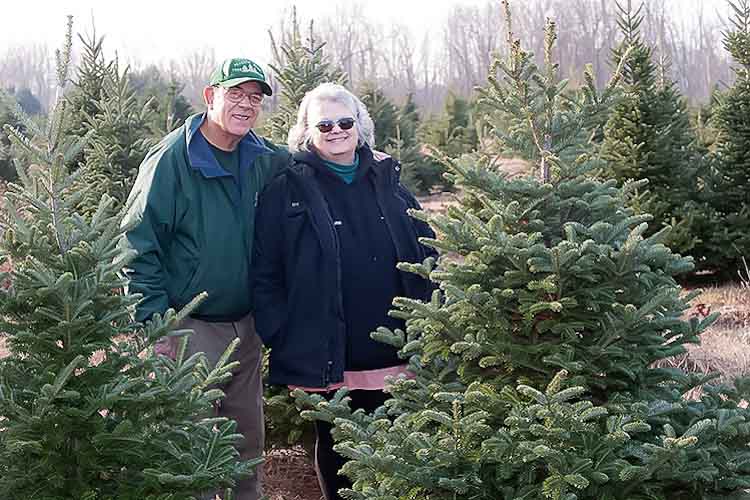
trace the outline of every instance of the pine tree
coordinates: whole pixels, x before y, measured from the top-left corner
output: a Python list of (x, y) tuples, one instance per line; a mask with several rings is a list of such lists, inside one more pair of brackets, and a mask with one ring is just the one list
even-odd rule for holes
[[(97, 37), (95, 27), (92, 27), (92, 33), (86, 37), (79, 34), (78, 38), (82, 46), (81, 58), (71, 82), (71, 87), (66, 94), (69, 110), (66, 114), (68, 122), (65, 127), (70, 133), (82, 138), (89, 133), (88, 121), (97, 111), (96, 103), (100, 102), (107, 76), (111, 75), (114, 61), (106, 61), (103, 52), (103, 37)], [(71, 164), (71, 169), (76, 169), (83, 160), (83, 151), (80, 151)]]
[(154, 137), (162, 137), (182, 125), (186, 118), (192, 115), (195, 111), (190, 103), (182, 93), (185, 86), (172, 77), (167, 79), (157, 67), (153, 65), (139, 72), (129, 72), (130, 83), (138, 96), (140, 102), (147, 105), (153, 112), (153, 122), (148, 126)]
[[(473, 109), (474, 104), (467, 100), (450, 92), (446, 98), (444, 110), (440, 116), (426, 119), (418, 131), (419, 142), (426, 145), (431, 149), (435, 149), (450, 157), (458, 157), (476, 150), (478, 143), (478, 137)], [(452, 189), (450, 185), (444, 181), (443, 176), (445, 168), (441, 161), (435, 157), (427, 157), (422, 167), (422, 183), (425, 189), (430, 189), (435, 186), (444, 191)]]
[(471, 152), (476, 148), (478, 140), (474, 126), (470, 103), (465, 99), (450, 92), (446, 98), (444, 109), (441, 115), (426, 122), (422, 132), (423, 140), (451, 157), (457, 157), (462, 154)]
[(0, 328), (9, 354), (0, 361), (0, 497), (7, 499), (171, 500), (194, 498), (200, 491), (228, 486), (262, 460), (241, 462), (234, 447), (236, 423), (214, 417), (213, 405), (223, 394), (211, 386), (230, 377), (229, 350), (215, 369), (210, 369), (202, 353), (185, 359), (185, 339), (175, 360), (153, 354), (156, 341), (168, 334), (201, 298), (177, 314), (171, 310), (144, 326), (132, 323), (131, 316), (138, 298), (120, 293), (124, 283), (118, 273), (131, 257), (118, 248), (122, 209), (105, 193), (93, 214), (82, 213), (84, 193), (78, 190), (80, 170), (71, 175), (67, 168), (84, 147), (84, 139), (66, 129), (71, 104), (62, 97), (70, 62), (73, 18), (69, 18), (65, 48), (57, 53), (58, 101), (43, 129), (22, 115), (28, 135), (11, 126), (3, 127), (15, 146), (29, 157), (19, 170), (21, 184), (10, 184), (0, 216), (0, 270), (10, 261), (12, 269), (0, 274)]
[(444, 169), (441, 164), (423, 153), (423, 146), (419, 138), (420, 117), (419, 112), (411, 94), (410, 93), (405, 104), (398, 109), (397, 124), (395, 133), (385, 151), (400, 161), (402, 166), (401, 173), (401, 182), (413, 192), (419, 194), (427, 194), (436, 186), (445, 189), (445, 181), (442, 176)]
[(126, 200), (139, 166), (150, 146), (157, 142), (174, 123), (165, 112), (164, 124), (153, 103), (158, 99), (141, 100), (130, 82), (128, 67), (122, 70), (117, 59), (108, 60), (104, 55), (103, 48), (104, 37), (98, 37), (95, 30), (87, 37), (78, 35), (83, 47), (82, 59), (76, 70), (72, 88), (66, 94), (70, 111), (67, 115), (69, 133), (87, 138), (86, 146), (71, 163), (71, 168), (86, 167), (80, 181), (86, 187), (87, 199), (84, 203), (94, 211), (103, 193), (107, 193), (121, 203)]
[(710, 185), (709, 203), (717, 214), (717, 220), (713, 227), (714, 231), (706, 252), (710, 265), (725, 276), (734, 277), (741, 264), (741, 256), (750, 254), (750, 116), (747, 111), (750, 107), (750, 14), (750, 1), (740, 0), (736, 2), (729, 2), (734, 14), (731, 20), (733, 29), (725, 35), (724, 46), (731, 55), (736, 65), (734, 69), (736, 77), (735, 84), (724, 93), (717, 95), (717, 102), (712, 118), (712, 123), (717, 132), (714, 155), (710, 159), (715, 174)]
[(607, 162), (607, 169), (603, 172), (606, 178), (614, 178), (621, 184), (627, 180), (648, 179), (647, 191), (639, 197), (637, 208), (641, 213), (650, 213), (654, 218), (649, 235), (666, 225), (674, 225), (668, 244), (677, 251), (684, 253), (693, 249), (702, 235), (692, 234), (691, 217), (705, 212), (705, 207), (698, 205), (698, 156), (692, 145), (694, 139), (686, 105), (674, 83), (664, 75), (667, 68), (656, 64), (652, 50), (642, 39), (640, 28), (643, 21), (643, 3), (633, 11), (630, 0), (624, 4), (616, 3), (619, 12), (618, 23), (624, 39), (613, 51), (614, 66), (622, 65), (623, 96), (616, 103), (605, 127), (602, 153)]
[[(17, 179), (16, 167), (13, 162), (11, 152), (11, 142), (4, 134), (0, 134), (0, 181), (13, 181)], [(16, 116), (20, 113), (19, 105), (13, 96), (5, 93), (0, 93), (4, 98), (0, 100), (0, 123), (9, 124), (15, 128), (22, 131), (24, 130), (23, 126)]]
[(317, 40), (312, 21), (309, 26), (306, 41), (301, 38), (300, 27), (295, 10), (293, 8), (289, 30), (282, 34), (282, 40), (278, 43), (269, 30), (274, 62), (271, 66), (274, 75), (281, 85), (278, 109), (269, 119), (267, 136), (276, 143), (286, 144), (288, 131), (296, 122), (299, 106), (305, 94), (322, 83), (329, 82), (345, 84), (346, 75), (332, 66), (324, 52), (325, 43)]
[(152, 129), (158, 120), (158, 115), (151, 107), (150, 102), (142, 103), (130, 83), (127, 67), (121, 73), (117, 61), (113, 61), (105, 78), (99, 99), (94, 102), (94, 113), (86, 117), (86, 126), (89, 132), (89, 138), (84, 151), (82, 182), (89, 188), (87, 200), (92, 208), (96, 207), (102, 195), (106, 193), (115, 199), (118, 204), (124, 204), (132, 187), (139, 167), (149, 149), (164, 133), (163, 129)]
[(747, 498), (750, 484), (748, 410), (737, 405), (750, 391), (749, 380), (738, 380), (735, 388), (706, 385), (701, 400), (683, 400), (685, 392), (709, 378), (656, 367), (654, 363), (684, 351), (716, 317), (682, 319), (694, 294), (683, 294), (673, 277), (693, 266), (690, 259), (674, 254), (663, 244), (668, 228), (646, 237), (648, 215), (637, 215), (629, 206), (629, 197), (644, 184), (595, 180), (591, 171), (605, 167), (597, 157), (592, 133), (616, 93), (617, 77), (599, 94), (590, 67), (586, 69), (582, 91), (570, 98), (552, 57), (556, 35), (554, 22), (547, 22), (544, 64), (540, 69), (512, 35), (509, 2), (504, 0), (510, 55), (492, 66), (487, 87), (481, 91), (485, 105), (495, 110), (491, 131), (508, 156), (523, 158), (537, 167), (534, 177), (508, 178), (492, 166), (496, 150), (447, 160), (462, 193), (462, 203), (441, 215), (413, 214), (432, 223), (440, 237), (425, 242), (442, 251), (439, 263), (400, 264), (401, 269), (428, 277), (440, 285), (429, 302), (397, 298), (393, 314), (407, 319), (406, 332), (380, 329), (372, 336), (400, 348), (400, 355), (408, 359), (413, 378), (400, 377), (388, 388), (393, 398), (371, 415), (350, 411), (344, 389), (328, 404), (318, 396), (295, 392), (300, 404), (313, 407), (305, 416), (335, 422), (336, 449), (350, 459), (341, 471), (355, 481), (345, 497), (356, 500), (515, 500), (520, 499), (595, 500)]
[(358, 92), (358, 96), (366, 107), (375, 125), (375, 143), (372, 148), (382, 151), (386, 149), (397, 135), (397, 130), (400, 126), (399, 108), (372, 82), (367, 82), (363, 84)]

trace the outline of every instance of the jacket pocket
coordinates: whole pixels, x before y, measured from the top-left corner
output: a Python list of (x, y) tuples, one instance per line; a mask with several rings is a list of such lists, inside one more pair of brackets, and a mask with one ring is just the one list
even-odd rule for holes
[(181, 290), (180, 293), (175, 296), (175, 302), (179, 307), (183, 307), (202, 291), (197, 289), (201, 279), (202, 271), (199, 259), (195, 259), (191, 264), (189, 273), (187, 274), (187, 278), (184, 285)]
[(285, 214), (288, 219), (292, 219), (306, 215), (306, 210), (302, 203), (295, 201), (291, 201), (287, 207), (286, 206)]

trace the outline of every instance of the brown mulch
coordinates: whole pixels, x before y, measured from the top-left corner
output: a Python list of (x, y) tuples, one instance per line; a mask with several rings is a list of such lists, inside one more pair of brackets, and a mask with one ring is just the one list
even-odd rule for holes
[(264, 468), (263, 488), (268, 500), (321, 500), (322, 496), (311, 460), (304, 449), (295, 447), (290, 449), (273, 449), (267, 453)]

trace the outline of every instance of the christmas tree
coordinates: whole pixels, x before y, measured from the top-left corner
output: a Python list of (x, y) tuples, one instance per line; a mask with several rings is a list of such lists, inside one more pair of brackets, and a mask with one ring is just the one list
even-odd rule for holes
[[(372, 414), (350, 411), (344, 389), (330, 403), (299, 391), (294, 394), (308, 409), (305, 416), (335, 422), (336, 449), (351, 460), (341, 470), (355, 482), (343, 496), (358, 500), (449, 500), (586, 499), (597, 500), (750, 498), (749, 412), (738, 405), (750, 388), (747, 380), (738, 380), (735, 387), (706, 385), (701, 400), (684, 400), (683, 394), (711, 378), (658, 367), (659, 361), (685, 352), (686, 344), (699, 342), (699, 335), (716, 317), (683, 319), (693, 294), (683, 294), (673, 277), (692, 268), (691, 259), (674, 254), (663, 244), (668, 228), (646, 237), (648, 216), (635, 214), (628, 202), (643, 183), (599, 182), (590, 172), (606, 167), (597, 157), (592, 134), (616, 93), (617, 77), (598, 93), (590, 67), (584, 73), (584, 87), (571, 98), (552, 58), (556, 35), (553, 21), (546, 25), (544, 65), (538, 68), (511, 31), (509, 1), (504, 1), (510, 55), (492, 66), (487, 87), (482, 92), (484, 104), (492, 109), (494, 142), (502, 148), (449, 160), (453, 179), (462, 191), (461, 205), (441, 215), (413, 214), (432, 223), (440, 237), (426, 242), (443, 252), (438, 263), (400, 264), (401, 269), (429, 277), (440, 286), (428, 303), (398, 297), (393, 314), (407, 319), (406, 332), (379, 329), (372, 337), (399, 347), (414, 376), (397, 378), (389, 388), (392, 398)], [(508, 178), (495, 164), (498, 154), (523, 158), (536, 167), (536, 176)]]
[(153, 136), (161, 138), (181, 125), (195, 111), (187, 99), (182, 93), (184, 85), (177, 81), (173, 75), (167, 79), (160, 69), (152, 65), (138, 72), (129, 72), (129, 79), (132, 87), (136, 92), (140, 102), (146, 103), (153, 112), (153, 120), (149, 128)]
[(73, 135), (87, 138), (85, 147), (70, 163), (70, 169), (76, 169), (85, 164), (84, 173), (80, 180), (82, 189), (88, 193), (84, 204), (94, 211), (104, 193), (114, 197), (121, 205), (127, 198), (139, 166), (150, 147), (163, 137), (169, 127), (173, 128), (176, 124), (167, 110), (161, 110), (169, 103), (160, 103), (170, 97), (163, 95), (142, 99), (132, 84), (129, 75), (129, 68), (121, 69), (117, 59), (106, 59), (103, 49), (104, 37), (97, 37), (95, 28), (89, 36), (78, 35), (83, 48), (80, 62), (76, 69), (72, 88), (66, 91), (69, 110), (66, 114), (66, 129)]
[(215, 369), (210, 369), (202, 353), (185, 359), (185, 339), (175, 360), (154, 354), (154, 344), (165, 335), (184, 335), (190, 332), (171, 332), (200, 298), (178, 314), (171, 310), (146, 325), (134, 324), (131, 318), (138, 297), (121, 293), (124, 282), (118, 273), (130, 258), (117, 247), (124, 230), (120, 225), (122, 210), (106, 193), (92, 214), (81, 204), (87, 194), (78, 189), (85, 167), (70, 175), (67, 167), (84, 147), (84, 140), (66, 128), (71, 104), (62, 96), (70, 64), (72, 22), (69, 18), (65, 48), (57, 53), (58, 100), (43, 129), (24, 116), (19, 116), (29, 135), (7, 124), (4, 129), (18, 149), (30, 159), (20, 165), (20, 184), (10, 184), (0, 215), (0, 270), (9, 262), (12, 268), (0, 276), (0, 327), (8, 354), (0, 362), (0, 497), (8, 499), (166, 500), (193, 499), (202, 491), (231, 486), (236, 479), (250, 473), (256, 462), (241, 462), (233, 445), (238, 438), (234, 422), (214, 417), (213, 406), (223, 394), (212, 386), (230, 376), (229, 351)]
[(725, 276), (736, 277), (736, 271), (741, 268), (741, 257), (750, 254), (750, 117), (746, 111), (750, 106), (750, 12), (750, 3), (746, 0), (729, 3), (734, 14), (731, 20), (733, 29), (725, 35), (724, 45), (736, 64), (734, 68), (736, 79), (732, 87), (725, 92), (716, 94), (717, 102), (712, 114), (712, 124), (716, 131), (714, 153), (710, 159), (713, 172), (708, 188), (710, 206), (715, 210), (717, 217), (706, 253), (710, 266)]
[(421, 117), (411, 94), (410, 93), (405, 104), (398, 109), (397, 126), (395, 133), (385, 150), (394, 157), (399, 160), (402, 166), (400, 181), (413, 192), (419, 194), (427, 194), (435, 187), (448, 189), (442, 175), (444, 171), (442, 164), (425, 154), (423, 150), (423, 145), (420, 139), (420, 129)]
[[(16, 168), (12, 160), (10, 140), (4, 134), (0, 134), (0, 180), (5, 181), (14, 181), (17, 177)], [(18, 109), (19, 105), (13, 96), (6, 93), (2, 93), (3, 99), (0, 100), (0, 123), (9, 124), (22, 131), (24, 127), (16, 117), (20, 113)]]
[(163, 135), (164, 129), (151, 129), (157, 121), (157, 115), (148, 102), (142, 103), (130, 83), (127, 67), (121, 73), (118, 63), (114, 61), (104, 79), (100, 97), (93, 103), (95, 111), (86, 117), (86, 125), (89, 135), (84, 151), (84, 170), (81, 180), (90, 189), (88, 199), (93, 209), (105, 193), (114, 198), (118, 204), (124, 204), (134, 183), (138, 168), (149, 149), (157, 140), (156, 134)]
[(397, 136), (397, 131), (400, 127), (399, 110), (395, 104), (386, 96), (384, 92), (371, 82), (366, 82), (360, 89), (357, 94), (367, 108), (375, 126), (375, 143), (372, 148), (383, 151), (392, 144), (393, 139)]
[(648, 179), (647, 191), (638, 198), (637, 210), (641, 213), (649, 213), (654, 217), (649, 234), (659, 231), (663, 225), (672, 225), (673, 229), (667, 242), (674, 250), (685, 253), (693, 249), (701, 235), (692, 234), (691, 216), (706, 211), (697, 204), (699, 187), (698, 170), (698, 155), (692, 147), (693, 137), (687, 108), (674, 83), (665, 76), (666, 65), (657, 66), (652, 49), (643, 40), (639, 30), (643, 20), (643, 4), (633, 11), (630, 1), (618, 5), (618, 23), (624, 39), (613, 51), (613, 62), (616, 67), (622, 65), (622, 80), (623, 94), (614, 107), (605, 127), (602, 153), (608, 164), (603, 173), (605, 177), (615, 179), (620, 183), (630, 180)]
[[(82, 138), (89, 134), (90, 127), (86, 126), (90, 118), (97, 113), (97, 104), (101, 99), (105, 80), (112, 72), (113, 61), (106, 60), (103, 51), (104, 37), (97, 37), (96, 30), (92, 25), (92, 32), (87, 36), (77, 35), (82, 47), (81, 59), (75, 70), (70, 86), (66, 91), (67, 106), (69, 110), (65, 113), (67, 122), (65, 126), (68, 133)], [(79, 151), (71, 163), (71, 168), (76, 170), (83, 159), (83, 151)]]
[(274, 61), (271, 66), (274, 76), (281, 85), (278, 108), (269, 119), (267, 136), (276, 143), (285, 144), (289, 130), (296, 122), (299, 106), (305, 94), (322, 83), (329, 82), (344, 84), (347, 76), (333, 67), (327, 58), (324, 51), (325, 43), (317, 40), (312, 21), (310, 23), (306, 40), (302, 38), (295, 8), (291, 16), (291, 27), (283, 34), (279, 44), (269, 30)]

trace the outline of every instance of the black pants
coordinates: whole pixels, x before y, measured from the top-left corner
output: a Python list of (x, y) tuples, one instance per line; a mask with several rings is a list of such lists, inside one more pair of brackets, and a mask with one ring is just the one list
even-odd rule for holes
[[(334, 441), (331, 435), (332, 425), (326, 422), (315, 420), (316, 437), (315, 456), (315, 466), (321, 490), (326, 500), (341, 500), (341, 496), (337, 493), (339, 489), (352, 487), (352, 483), (344, 476), (338, 475), (338, 472), (347, 460), (333, 450)], [(353, 390), (348, 393), (351, 399), (350, 406), (352, 410), (363, 409), (370, 414), (388, 399), (389, 395), (380, 390)], [(333, 393), (326, 393), (327, 398), (332, 397)]]

